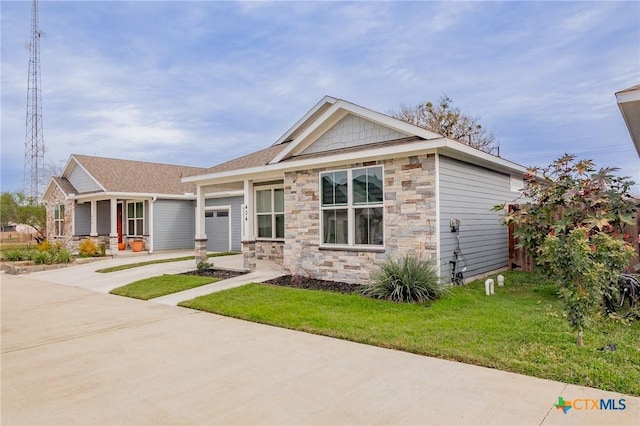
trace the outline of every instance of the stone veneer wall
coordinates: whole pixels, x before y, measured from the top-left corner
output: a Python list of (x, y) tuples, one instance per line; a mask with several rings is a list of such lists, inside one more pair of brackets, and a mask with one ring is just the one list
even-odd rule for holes
[(284, 242), (278, 241), (263, 241), (257, 240), (255, 246), (256, 244), (256, 259), (261, 260), (267, 260), (282, 264), (283, 260), (283, 256)]
[(332, 169), (325, 168), (285, 173), (284, 181), (285, 193), (285, 212), (287, 219), (285, 224), (284, 267), (292, 273), (322, 279), (363, 284), (369, 283), (369, 274), (375, 267), (375, 263), (382, 261), (390, 255), (396, 256), (411, 252), (435, 259), (436, 251), (436, 207), (435, 156), (431, 154), (364, 163), (356, 163), (334, 169), (343, 169), (381, 164), (384, 168), (384, 249), (368, 251), (320, 248), (319, 172)]
[[(55, 185), (51, 194), (47, 200), (45, 200), (46, 206), (46, 238), (52, 243), (58, 243), (68, 249), (71, 249), (73, 245), (73, 228), (74, 206), (74, 201), (66, 199), (61, 190)], [(54, 205), (65, 205), (65, 210), (64, 227), (62, 236), (55, 236), (54, 213)]]

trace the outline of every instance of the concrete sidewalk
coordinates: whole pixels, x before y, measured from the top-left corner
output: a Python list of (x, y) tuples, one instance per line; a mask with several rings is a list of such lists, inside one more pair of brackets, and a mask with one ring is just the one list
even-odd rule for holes
[[(0, 275), (2, 296), (2, 424), (137, 424), (322, 424), (499, 425), (638, 425), (640, 418), (640, 398), (395, 351), (232, 319), (173, 306), (135, 300), (38, 280), (31, 276)], [(561, 395), (566, 402), (581, 399), (625, 399), (626, 410), (615, 411), (570, 409), (567, 415), (553, 406)]]
[[(193, 250), (188, 251), (164, 252), (157, 254), (128, 257), (120, 257), (57, 269), (29, 274), (30, 277), (49, 282), (73, 286), (104, 293), (108, 293), (115, 288), (125, 285), (138, 280), (165, 274), (177, 274), (194, 270), (196, 266), (193, 259), (182, 261), (155, 264), (109, 273), (98, 273), (96, 270), (119, 265), (155, 260), (193, 256)], [(271, 262), (263, 261), (257, 261), (257, 270), (248, 274), (166, 296), (152, 300), (161, 303), (175, 305), (179, 302), (210, 293), (240, 286), (252, 282), (261, 282), (281, 276), (285, 273)], [(242, 270), (243, 259), (241, 254), (209, 258), (215, 267), (237, 270)]]

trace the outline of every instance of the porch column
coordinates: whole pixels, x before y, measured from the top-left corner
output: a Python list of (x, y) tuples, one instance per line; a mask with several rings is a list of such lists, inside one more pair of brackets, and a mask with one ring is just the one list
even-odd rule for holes
[(90, 203), (90, 236), (95, 237), (99, 236), (98, 235), (97, 230), (97, 201), (93, 199)]
[(252, 180), (244, 180), (244, 201), (245, 203), (243, 211), (243, 239), (242, 243), (243, 261), (243, 266), (245, 269), (254, 270), (256, 269), (256, 251), (254, 217), (254, 186)]
[(255, 241), (254, 218), (254, 188), (252, 180), (244, 180), (244, 199), (245, 205), (243, 219), (243, 239), (247, 241)]
[(110, 227), (109, 242), (109, 246), (112, 256), (116, 256), (118, 253), (118, 243), (117, 220), (117, 198), (110, 198)]
[(147, 249), (149, 254), (152, 254), (154, 249), (154, 205), (157, 199), (158, 198), (154, 197), (149, 201), (149, 234), (147, 244)]
[(195, 226), (195, 260), (196, 264), (203, 262), (208, 262), (207, 251), (207, 239), (205, 223), (205, 192), (202, 185), (196, 184), (197, 191), (196, 192)]

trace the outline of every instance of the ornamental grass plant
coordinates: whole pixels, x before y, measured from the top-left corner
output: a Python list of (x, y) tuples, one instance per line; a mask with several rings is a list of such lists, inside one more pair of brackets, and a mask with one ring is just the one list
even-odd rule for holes
[(449, 293), (448, 287), (440, 282), (436, 265), (432, 260), (426, 260), (415, 254), (406, 254), (401, 257), (391, 257), (378, 265), (378, 269), (373, 272), (371, 276), (372, 283), (362, 290), (362, 294), (369, 297), (397, 302), (412, 303), (422, 303), (435, 300)]

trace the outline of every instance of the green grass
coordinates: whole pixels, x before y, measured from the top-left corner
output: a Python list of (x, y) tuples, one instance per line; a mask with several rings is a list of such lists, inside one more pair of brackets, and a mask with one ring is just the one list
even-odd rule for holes
[(187, 275), (170, 275), (166, 274), (161, 276), (153, 277), (137, 281), (115, 289), (110, 292), (112, 294), (134, 298), (146, 300), (162, 296), (197, 287), (218, 281), (216, 278)]
[[(133, 268), (145, 266), (155, 264), (167, 263), (181, 261), (190, 260), (194, 259), (194, 256), (183, 256), (185, 257), (180, 257), (164, 259), (160, 259), (142, 262), (127, 264), (96, 270), (96, 272), (101, 273), (107, 273), (125, 270)], [(220, 252), (216, 253), (211, 253), (207, 255), (208, 258), (225, 256), (230, 255), (239, 254), (239, 252)]]
[[(453, 294), (428, 305), (402, 304), (370, 299), (361, 296), (252, 284), (179, 303), (183, 306), (252, 321), (394, 349), (581, 385), (640, 396), (640, 321), (629, 325), (603, 318), (597, 319), (585, 332), (585, 347), (576, 347), (576, 336), (563, 317), (561, 302), (558, 298), (554, 286), (547, 283), (539, 276), (520, 272), (507, 272), (505, 287), (496, 287), (496, 295), (487, 298), (484, 293), (484, 283), (479, 281), (453, 289)], [(603, 352), (596, 350), (609, 343), (617, 343), (617, 352)]]

